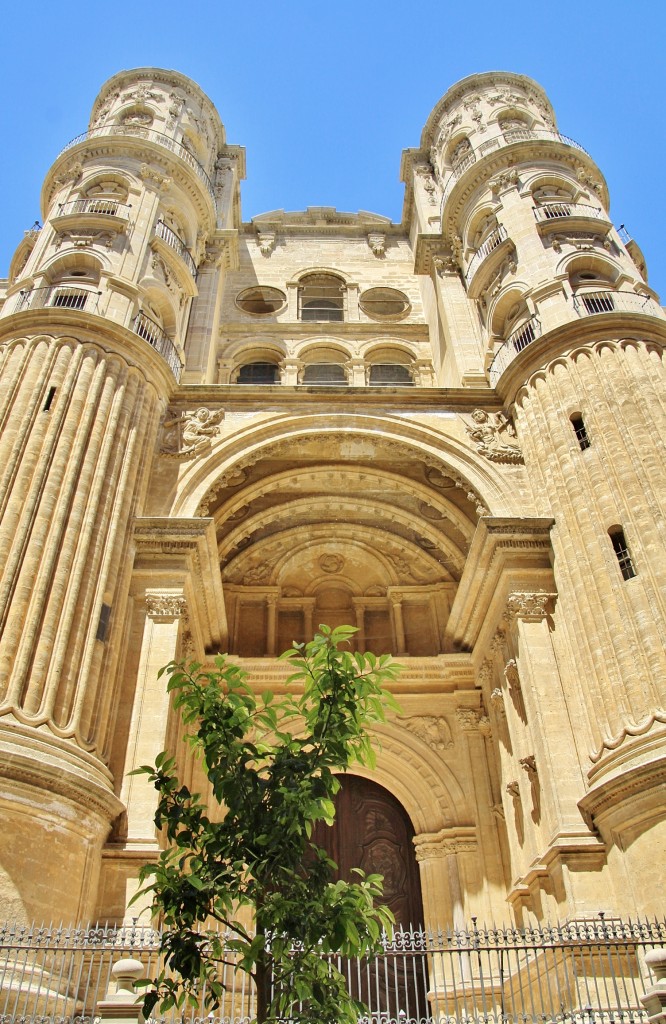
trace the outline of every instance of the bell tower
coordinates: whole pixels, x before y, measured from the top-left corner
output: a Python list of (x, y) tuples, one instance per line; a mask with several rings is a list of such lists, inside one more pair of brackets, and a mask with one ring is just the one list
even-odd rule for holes
[(242, 172), (242, 151), (225, 145), (224, 130), (210, 101), (192, 82), (175, 72), (143, 69), (117, 74), (103, 88), (94, 105), (88, 130), (73, 140), (57, 158), (46, 177), (42, 194), (43, 227), (22, 243), (11, 267), (13, 280), (1, 314), (0, 457), (3, 503), (0, 533), (0, 741), (3, 757), (3, 828), (0, 840), (0, 890), (9, 916), (85, 919), (94, 912), (101, 847), (122, 808), (109, 766), (113, 737), (123, 716), (123, 649), (134, 544), (131, 525), (142, 509), (160, 419), (179, 380), (205, 381), (213, 359), (207, 347), (226, 260), (233, 259), (234, 233), (239, 220), (238, 177)]
[[(655, 879), (650, 845), (666, 841), (662, 793), (666, 769), (665, 656), (666, 591), (663, 510), (666, 503), (666, 471), (658, 453), (666, 442), (663, 359), (666, 317), (648, 283), (640, 250), (612, 227), (607, 186), (596, 164), (579, 144), (558, 132), (552, 107), (537, 83), (518, 75), (489, 73), (465, 79), (444, 95), (426, 125), (419, 150), (406, 152), (404, 164), (417, 264), (436, 308), (441, 371), (465, 384), (485, 373), (515, 426), (537, 515), (551, 522), (552, 593), (510, 595), (492, 652), (479, 666), (487, 705), (504, 712), (497, 733), (509, 730), (505, 745), (500, 742), (507, 825), (514, 852), (512, 902), (541, 913), (555, 891), (559, 905), (592, 906), (603, 897), (592, 881), (602, 867), (609, 869), (618, 906), (642, 907)], [(520, 836), (526, 807), (542, 829)]]

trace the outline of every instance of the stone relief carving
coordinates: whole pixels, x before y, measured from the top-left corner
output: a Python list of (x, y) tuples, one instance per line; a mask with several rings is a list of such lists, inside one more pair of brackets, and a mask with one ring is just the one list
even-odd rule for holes
[(478, 452), (492, 461), (517, 463), (522, 461), (522, 452), (517, 442), (514, 428), (509, 419), (502, 413), (490, 413), (481, 409), (475, 409), (471, 414), (474, 425), (465, 424), (466, 430), (471, 440), (475, 442)]
[(159, 592), (155, 592), (147, 591), (145, 597), (145, 601), (147, 613), (150, 618), (157, 619), (170, 619), (179, 618), (186, 613), (187, 605), (185, 596)]
[(437, 205), (436, 193), (437, 189), (432, 170), (429, 166), (422, 164), (415, 167), (415, 173), (421, 181), (424, 190), (427, 196), (427, 200), (430, 205)]
[(80, 180), (83, 174), (83, 166), (80, 161), (76, 161), (67, 166), (53, 181), (56, 185), (61, 187), (70, 183), (75, 184)]
[(590, 251), (598, 247), (604, 248), (607, 252), (611, 252), (613, 249), (612, 241), (608, 236), (594, 233), (571, 232), (567, 233), (558, 233), (553, 235), (551, 239), (551, 244), (552, 248), (555, 252), (560, 253), (564, 245), (569, 245), (580, 251)]
[(521, 847), (524, 843), (524, 825), (520, 790), (518, 781), (515, 780), (507, 783), (506, 790), (513, 802), (514, 820), (518, 840)]
[(527, 773), (530, 783), (532, 803), (532, 818), (536, 824), (540, 820), (541, 806), (540, 786), (537, 767), (534, 755), (529, 755), (519, 760), (523, 770)]
[(520, 186), (520, 181), (518, 173), (515, 168), (510, 168), (499, 174), (489, 182), (489, 186), (493, 195), (497, 195), (501, 191)]
[(210, 449), (214, 439), (219, 433), (219, 425), (225, 416), (223, 410), (214, 411), (204, 407), (195, 410), (173, 413), (163, 424), (160, 454), (165, 457), (186, 459), (198, 457)]
[(123, 94), (122, 99), (124, 103), (132, 100), (139, 103), (144, 103), (151, 100), (158, 101), (162, 98), (160, 93), (151, 90), (152, 82), (142, 82), (137, 85), (137, 87)]
[(450, 728), (445, 718), (440, 716), (415, 716), (399, 719), (407, 729), (421, 739), (434, 751), (440, 753), (453, 747), (454, 743), (452, 737)]
[(457, 707), (455, 712), (457, 721), (462, 731), (475, 731), (479, 726), (480, 718), (480, 714), (478, 710), (471, 708), (461, 707)]
[(445, 273), (454, 273), (458, 274), (460, 271), (460, 267), (456, 257), (452, 256), (434, 256), (432, 259), (432, 264), (437, 274), (441, 276)]
[(277, 236), (275, 231), (257, 231), (257, 241), (261, 254), (266, 257), (269, 257), (275, 248)]
[(265, 583), (270, 579), (271, 571), (271, 566), (265, 562), (251, 567), (244, 572), (242, 578), (242, 582), (247, 585), (255, 585)]
[(117, 234), (112, 230), (94, 231), (96, 230), (61, 230), (57, 232), (54, 244), (54, 248), (57, 252), (61, 247), (66, 242), (74, 247), (81, 249), (91, 247), (95, 245), (104, 245), (107, 250), (112, 250)]
[(548, 604), (556, 595), (543, 592), (515, 592), (508, 595), (506, 616), (509, 621), (516, 618), (522, 618), (528, 621), (538, 621), (546, 617)]
[(336, 574), (342, 571), (345, 563), (345, 560), (343, 556), (336, 554), (322, 554), (318, 560), (320, 568), (325, 572), (329, 574)]
[(370, 232), (367, 237), (368, 246), (377, 258), (384, 258), (386, 254), (386, 237), (385, 233), (375, 232)]
[(171, 183), (171, 178), (162, 174), (158, 171), (152, 168), (146, 163), (142, 163), (139, 172), (140, 176), (145, 183), (150, 183), (159, 191), (165, 191)]
[(577, 170), (577, 178), (580, 183), (594, 191), (598, 195), (603, 195), (603, 186), (602, 182), (594, 178), (592, 174), (584, 167), (580, 166)]

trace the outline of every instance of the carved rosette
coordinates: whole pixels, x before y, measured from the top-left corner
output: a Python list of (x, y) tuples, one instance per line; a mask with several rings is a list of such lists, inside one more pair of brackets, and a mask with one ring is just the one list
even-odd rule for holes
[(476, 731), (479, 727), (481, 717), (480, 713), (477, 709), (462, 707), (458, 707), (455, 712), (457, 721), (461, 730), (465, 732)]
[(182, 595), (157, 591), (147, 591), (145, 597), (146, 608), (148, 616), (155, 621), (170, 621), (180, 618), (186, 614), (187, 606), (186, 598)]

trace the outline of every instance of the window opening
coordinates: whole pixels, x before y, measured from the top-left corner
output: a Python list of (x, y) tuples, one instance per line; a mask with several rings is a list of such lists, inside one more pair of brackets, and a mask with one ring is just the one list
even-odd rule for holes
[(392, 385), (413, 386), (414, 382), (409, 369), (407, 366), (400, 364), (378, 363), (370, 366), (369, 381), (369, 385)]
[(279, 383), (279, 369), (277, 365), (267, 362), (258, 361), (252, 363), (246, 364), (240, 367), (237, 379), (237, 384), (257, 384), (262, 385)]
[(330, 275), (318, 274), (312, 274), (302, 279), (299, 291), (300, 307), (300, 320), (310, 322), (342, 322), (344, 318), (343, 285), (340, 280)]
[(49, 412), (53, 403), (55, 396), (57, 388), (53, 386), (49, 388), (43, 408), (43, 412)]
[(636, 576), (637, 572), (632, 561), (623, 530), (620, 526), (612, 529), (609, 533), (618, 562), (621, 573), (624, 580), (628, 580)]
[(344, 366), (339, 364), (325, 363), (314, 363), (306, 366), (303, 371), (302, 383), (307, 384), (332, 385), (348, 385), (347, 375)]
[(581, 450), (585, 450), (591, 446), (591, 444), (582, 415), (573, 415), (571, 418), (571, 423), (573, 428)]

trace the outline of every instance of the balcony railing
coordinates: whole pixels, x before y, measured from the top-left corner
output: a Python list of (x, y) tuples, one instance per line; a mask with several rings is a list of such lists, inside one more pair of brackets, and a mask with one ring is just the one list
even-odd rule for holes
[[(430, 931), (396, 929), (392, 937), (384, 936), (378, 954), (362, 959), (322, 953), (322, 959), (340, 969), (349, 992), (367, 1005), (367, 1015), (359, 1018), (359, 1024), (621, 1024), (647, 1024), (648, 1016), (641, 999), (648, 983), (643, 968), (646, 952), (666, 943), (666, 923), (659, 919), (626, 921), (600, 917), (519, 928), (514, 926), (468, 927)], [(5, 1024), (90, 1024), (99, 1019), (98, 1007), (113, 982), (112, 966), (127, 957), (140, 961), (146, 978), (154, 978), (164, 967), (160, 932), (145, 926), (84, 925), (75, 927), (7, 923), (0, 927), (0, 1020)], [(153, 1017), (162, 1024), (243, 1024), (257, 1016), (255, 983), (238, 966), (240, 954), (227, 948), (219, 964), (220, 1002), (210, 1014), (201, 1003)]]
[(504, 371), (522, 350), (528, 346), (541, 335), (541, 323), (534, 314), (530, 319), (517, 327), (504, 342), (496, 354), (489, 369), (490, 384), (494, 387)]
[(548, 141), (557, 142), (574, 148), (590, 156), (583, 147), (572, 139), (555, 131), (544, 129), (526, 129), (512, 129), (486, 140), (476, 149), (466, 155), (463, 161), (452, 170), (445, 184), (442, 197), (441, 206), (442, 210), (444, 205), (455, 185), (464, 172), (469, 167), (489, 153), (506, 146), (525, 141)]
[(101, 292), (86, 286), (68, 285), (53, 285), (23, 290), (19, 292), (14, 312), (19, 312), (29, 309), (47, 308), (47, 307), (64, 309), (83, 310), (98, 313), (98, 300)]
[(605, 215), (602, 209), (590, 205), (565, 202), (551, 202), (534, 208), (535, 219), (539, 222), (545, 222), (555, 219), (572, 217), (603, 218)]
[(664, 318), (664, 313), (657, 303), (649, 296), (643, 295), (628, 291), (618, 291), (602, 290), (600, 291), (581, 292), (574, 295), (572, 300), (574, 309), (579, 316), (584, 316), (616, 312), (634, 312), (643, 313)]
[(134, 318), (132, 328), (135, 333), (150, 344), (152, 348), (156, 350), (168, 364), (177, 382), (179, 381), (182, 368), (181, 361), (173, 342), (163, 328), (145, 313), (141, 311)]
[(472, 256), (468, 265), (465, 276), (466, 282), (468, 285), (479, 266), (491, 252), (497, 248), (504, 241), (508, 238), (507, 231), (503, 225), (498, 225)]
[(184, 241), (164, 222), (160, 220), (157, 223), (155, 231), (156, 235), (164, 241), (183, 260), (191, 274), (195, 279), (197, 274), (197, 268), (193, 258)]
[(82, 142), (101, 137), (117, 135), (122, 135), (142, 138), (169, 150), (189, 165), (205, 186), (214, 204), (216, 200), (212, 183), (205, 169), (185, 147), (168, 136), (149, 128), (130, 125), (105, 125), (100, 127), (92, 129), (77, 136), (66, 145), (59, 155)]
[(83, 215), (98, 215), (127, 218), (132, 205), (122, 203), (112, 198), (82, 198), (59, 204), (56, 216)]

